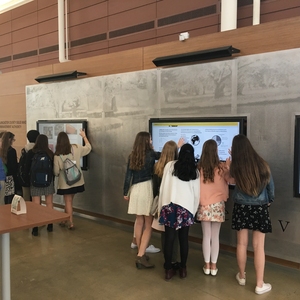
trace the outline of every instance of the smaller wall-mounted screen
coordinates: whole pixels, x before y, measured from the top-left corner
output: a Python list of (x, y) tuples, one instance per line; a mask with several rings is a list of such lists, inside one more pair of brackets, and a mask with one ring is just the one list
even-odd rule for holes
[[(71, 144), (83, 144), (83, 140), (79, 133), (80, 129), (84, 129), (87, 134), (87, 120), (37, 120), (37, 129), (41, 134), (45, 134), (48, 138), (49, 143), (49, 147), (54, 153), (56, 149), (56, 143), (58, 134), (63, 131), (67, 133)], [(88, 166), (87, 161), (87, 156), (84, 156), (81, 160), (80, 165), (83, 170), (87, 170)]]
[(247, 117), (214, 117), (208, 118), (195, 118), (173, 119), (149, 119), (149, 129), (152, 136), (152, 140), (153, 146), (156, 151), (161, 151), (165, 143), (170, 140), (177, 142), (180, 138), (184, 138), (185, 142), (191, 144), (195, 150), (195, 159), (199, 161), (201, 154), (204, 142), (210, 139), (214, 139), (218, 145), (218, 153), (221, 160), (225, 161), (228, 156), (229, 158), (228, 149), (231, 149), (232, 141), (233, 137), (238, 134), (242, 134), (246, 135), (247, 131)]
[(296, 197), (300, 197), (300, 115), (297, 115), (295, 118), (295, 129), (294, 148), (294, 196)]

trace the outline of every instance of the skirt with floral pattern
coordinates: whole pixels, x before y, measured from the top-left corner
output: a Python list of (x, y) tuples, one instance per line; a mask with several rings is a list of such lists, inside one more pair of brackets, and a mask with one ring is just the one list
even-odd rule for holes
[(232, 229), (239, 230), (246, 229), (259, 231), (263, 233), (272, 233), (272, 227), (270, 218), (269, 213), (269, 208), (267, 204), (263, 205), (243, 205), (235, 203), (233, 208), (232, 219)]
[(178, 229), (185, 227), (191, 226), (194, 222), (193, 214), (186, 209), (181, 206), (175, 204), (171, 203), (162, 207), (160, 214), (159, 223), (168, 227)]
[(225, 220), (225, 201), (221, 201), (216, 203), (207, 205), (199, 205), (198, 211), (197, 214), (197, 221), (203, 221), (220, 222), (224, 222)]

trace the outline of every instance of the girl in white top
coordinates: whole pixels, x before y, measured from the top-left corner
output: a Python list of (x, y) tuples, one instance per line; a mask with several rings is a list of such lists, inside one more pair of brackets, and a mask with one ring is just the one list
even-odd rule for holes
[(187, 276), (186, 264), (188, 255), (188, 240), (189, 228), (194, 222), (194, 216), (198, 208), (200, 193), (200, 184), (199, 173), (196, 166), (194, 155), (194, 149), (190, 144), (186, 144), (181, 147), (178, 160), (170, 162), (165, 166), (160, 190), (159, 201), (159, 207), (160, 215), (159, 222), (165, 226), (165, 241), (164, 254), (165, 262), (164, 266), (165, 270), (165, 280), (170, 280), (176, 272), (172, 267), (172, 254), (176, 230), (178, 233), (181, 260), (179, 272), (182, 279)]

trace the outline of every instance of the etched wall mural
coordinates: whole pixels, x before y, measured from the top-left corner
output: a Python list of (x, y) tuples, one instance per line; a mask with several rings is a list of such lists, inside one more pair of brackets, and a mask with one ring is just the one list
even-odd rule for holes
[[(225, 61), (205, 63), (187, 66), (143, 71), (74, 80), (64, 82), (27, 86), (27, 129), (36, 128), (36, 120), (43, 119), (70, 119), (79, 118), (88, 120), (88, 136), (94, 149), (89, 158), (89, 170), (84, 173), (86, 181), (86, 192), (76, 196), (74, 204), (77, 208), (126, 220), (134, 220), (134, 216), (127, 215), (127, 203), (123, 199), (123, 183), (127, 159), (137, 132), (148, 131), (148, 120), (152, 117), (178, 117), (247, 115), (248, 119), (248, 135), (256, 149), (270, 164), (275, 183), (276, 198), (270, 209), (274, 233), (267, 236), (266, 251), (269, 255), (298, 262), (300, 262), (298, 251), (300, 243), (300, 220), (298, 216), (300, 209), (300, 199), (293, 197), (293, 153), (294, 115), (300, 112), (300, 52), (298, 48), (293, 50), (240, 57)], [(235, 245), (235, 233), (231, 229), (231, 221), (232, 200), (226, 202), (227, 221), (222, 225), (220, 239), (222, 244)], [(191, 230), (191, 235), (201, 237), (201, 225), (194, 225)], [(55, 201), (60, 204), (62, 199), (56, 196)]]

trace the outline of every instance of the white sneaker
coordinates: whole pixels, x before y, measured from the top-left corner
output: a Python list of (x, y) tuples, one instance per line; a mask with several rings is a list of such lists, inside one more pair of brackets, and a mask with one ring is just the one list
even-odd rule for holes
[(137, 247), (137, 245), (133, 243), (131, 243), (131, 249), (136, 249)]
[(156, 246), (150, 245), (146, 248), (146, 253), (157, 253), (161, 251), (160, 249), (155, 247)]
[(236, 276), (236, 280), (238, 281), (239, 285), (240, 285), (244, 286), (246, 283), (246, 272), (245, 274), (245, 278), (240, 278), (239, 273), (237, 273)]
[(267, 283), (263, 283), (262, 287), (260, 287), (256, 286), (255, 291), (256, 294), (263, 294), (270, 291), (272, 288), (271, 284)]

